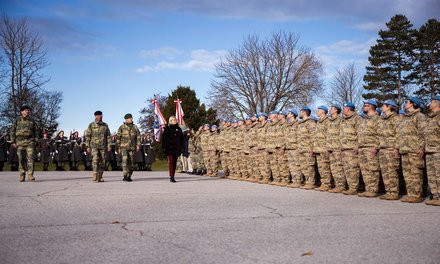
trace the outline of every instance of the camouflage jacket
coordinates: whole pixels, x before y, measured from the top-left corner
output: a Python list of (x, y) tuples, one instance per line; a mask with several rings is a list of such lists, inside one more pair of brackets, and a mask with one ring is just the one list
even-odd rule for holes
[(424, 129), (424, 133), (426, 144), (425, 151), (428, 153), (439, 153), (440, 151), (440, 111), (436, 111), (438, 112), (433, 112), (429, 114), (429, 117), (427, 121), (427, 125), (425, 131)]
[(376, 114), (372, 116), (365, 116), (365, 118), (363, 118), (359, 124), (358, 129), (358, 146), (361, 147), (366, 147), (379, 149), (379, 139), (377, 129), (378, 131), (378, 123), (380, 119), (380, 117)]
[(274, 152), (276, 148), (277, 134), (277, 130), (279, 130), (279, 122), (278, 120), (270, 122), (266, 125), (267, 127), (266, 132), (265, 147), (268, 152)]
[(245, 147), (244, 134), (245, 136), (246, 130), (245, 126), (241, 126), (243, 127), (237, 127), (235, 130), (235, 145), (236, 149), (241, 150), (243, 150)]
[(210, 150), (210, 144), (211, 146), (210, 137), (210, 131), (204, 131), (202, 130), (200, 134), (200, 145), (202, 149), (202, 151), (206, 151)]
[(127, 124), (125, 123), (119, 127), (117, 134), (117, 140), (116, 144), (122, 149), (135, 150), (138, 145), (140, 147), (141, 143), (141, 139), (140, 132), (138, 128), (135, 124)]
[(232, 137), (231, 129), (233, 128), (229, 127), (225, 127), (221, 132), (221, 137), (219, 145), (223, 151), (228, 152), (232, 151), (231, 150), (231, 135)]
[(36, 142), (38, 138), (37, 131), (35, 124), (29, 117), (18, 116), (17, 118), (13, 124), (11, 132), (11, 140), (12, 144), (17, 144), (17, 146), (26, 146), (28, 145)]
[(244, 132), (244, 142), (246, 146), (245, 148), (245, 152), (248, 153), (249, 153), (250, 148), (255, 147), (257, 142), (256, 141), (257, 124), (259, 124), (256, 122), (254, 123), (253, 123), (249, 126), (247, 128)]
[(398, 125), (400, 121), (398, 116), (397, 113), (392, 112), (391, 114), (387, 115), (384, 114), (380, 119), (378, 123), (378, 128), (379, 144), (381, 149), (396, 149), (398, 148), (397, 143), (397, 135), (396, 133)]
[(316, 123), (310, 117), (306, 117), (308, 118), (302, 120), (298, 125), (297, 137), (298, 143), (298, 149), (299, 153), (305, 153), (309, 152), (313, 150), (313, 136), (315, 132), (316, 127)]
[(336, 118), (329, 117), (329, 121), (327, 133), (327, 150), (330, 151), (340, 151), (341, 149), (340, 136), (340, 130), (341, 120), (342, 120), (340, 116), (334, 117)]
[(99, 122), (91, 122), (88, 127), (85, 134), (86, 139), (85, 142), (87, 147), (94, 149), (107, 149), (110, 145), (111, 140), (111, 136), (110, 131), (107, 124), (105, 122), (101, 121)]
[(259, 123), (257, 126), (257, 147), (260, 151), (261, 150), (265, 149), (266, 145), (265, 142), (267, 139), (266, 135), (267, 133), (266, 131), (268, 126), (268, 122), (266, 121), (263, 123)]
[(277, 124), (277, 128), (275, 132), (275, 144), (276, 148), (280, 148), (285, 149), (285, 135), (287, 127), (287, 123), (286, 120), (280, 120)]
[(340, 136), (341, 150), (352, 150), (358, 147), (358, 128), (361, 121), (361, 119), (357, 113), (353, 113), (351, 116), (343, 117), (342, 121), (341, 119), (340, 130)]
[(316, 125), (316, 129), (314, 134), (313, 147), (313, 152), (316, 153), (322, 153), (327, 152), (328, 148), (327, 147), (327, 135), (330, 122), (329, 118), (327, 116), (323, 119), (319, 119), (317, 124)]
[(426, 116), (420, 112), (420, 109), (417, 109), (412, 112), (405, 115), (399, 126), (398, 131), (398, 144), (399, 150), (401, 154), (413, 153), (417, 153), (425, 150), (425, 140), (423, 134), (425, 130), (426, 126)]
[(296, 119), (294, 121), (290, 123), (286, 123), (285, 128), (285, 145), (286, 149), (292, 150), (296, 150), (298, 147), (297, 135), (298, 127), (298, 123)]

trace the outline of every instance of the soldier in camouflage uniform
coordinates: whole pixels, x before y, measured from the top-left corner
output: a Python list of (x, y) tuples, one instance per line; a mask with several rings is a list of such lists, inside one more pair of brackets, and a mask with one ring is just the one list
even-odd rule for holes
[(135, 151), (139, 151), (141, 146), (141, 139), (140, 132), (137, 126), (133, 123), (133, 119), (132, 115), (128, 113), (124, 117), (125, 121), (119, 128), (117, 134), (117, 140), (116, 144), (119, 146), (119, 150), (122, 156), (123, 181), (131, 182), (132, 181), (131, 177), (136, 166), (134, 157)]
[(423, 171), (424, 167), (425, 140), (423, 134), (426, 127), (426, 117), (422, 112), (421, 114), (422, 103), (417, 97), (412, 97), (405, 103), (405, 108), (406, 114), (399, 126), (398, 133), (398, 141), (399, 151), (401, 155), (403, 174), (407, 190), (407, 197), (401, 198), (401, 202), (418, 203), (422, 202)]
[(259, 180), (258, 162), (257, 160), (258, 156), (257, 135), (257, 131), (259, 123), (258, 122), (258, 115), (256, 114), (250, 118), (250, 124), (247, 125), (247, 130), (244, 137), (245, 141), (249, 150), (249, 155), (247, 161), (248, 174), (250, 175), (248, 179), (251, 182), (258, 182)]
[(287, 186), (293, 188), (298, 188), (301, 186), (301, 182), (302, 178), (299, 160), (298, 157), (298, 143), (297, 139), (298, 123), (297, 119), (298, 113), (295, 109), (290, 109), (287, 116), (288, 122), (286, 126), (285, 137), (285, 144), (287, 155), (287, 162), (291, 178), (291, 183)]
[(105, 169), (105, 158), (106, 152), (111, 150), (110, 144), (111, 140), (111, 136), (110, 131), (107, 124), (102, 121), (102, 112), (97, 110), (94, 114), (95, 118), (95, 121), (90, 123), (85, 133), (86, 141), (87, 152), (92, 154), (93, 181), (98, 182), (103, 182), (103, 173)]
[(208, 138), (208, 149), (207, 147), (208, 155), (207, 153), (208, 160), (206, 161), (207, 171), (207, 176), (208, 176), (212, 177), (217, 176), (218, 172), (219, 163), (218, 146), (218, 128), (216, 125), (212, 125), (211, 128)]
[(228, 129), (227, 120), (222, 120), (220, 123), (220, 131), (218, 139), (218, 144), (217, 142), (219, 153), (220, 151), (220, 161), (222, 168), (224, 172), (224, 176), (227, 177), (229, 176), (229, 167), (227, 161), (227, 156), (226, 152), (227, 148), (226, 144), (226, 140), (225, 136), (227, 132), (225, 131)]
[(298, 156), (300, 164), (301, 173), (304, 177), (305, 183), (301, 188), (308, 190), (315, 189), (315, 158), (313, 154), (313, 136), (315, 132), (316, 128), (316, 124), (310, 117), (311, 113), (311, 109), (307, 106), (302, 108), (300, 112), (300, 116), (301, 120), (298, 126), (297, 136), (298, 144)]
[(281, 184), (281, 179), (279, 169), (279, 161), (277, 160), (276, 151), (277, 139), (276, 135), (278, 128), (279, 130), (278, 124), (279, 120), (278, 119), (278, 111), (273, 111), (269, 113), (269, 123), (268, 121), (266, 132), (265, 147), (267, 154), (267, 161), (270, 165), (270, 171), (272, 176), (269, 180), (273, 180), (269, 184)]
[(358, 130), (359, 163), (362, 176), (365, 183), (365, 192), (358, 194), (358, 196), (370, 198), (378, 196), (378, 192), (380, 176), (380, 168), (378, 154), (379, 149), (378, 124), (380, 118), (376, 109), (378, 107), (376, 100), (370, 99), (364, 102), (363, 111), (366, 115), (360, 123)]
[(246, 131), (246, 127), (244, 123), (244, 120), (238, 120), (237, 127), (235, 130), (235, 137), (236, 157), (236, 165), (240, 178), (238, 179), (242, 180), (246, 180), (249, 176), (247, 168), (248, 164), (246, 164), (245, 149), (245, 145), (244, 138)]
[(327, 149), (329, 153), (330, 168), (331, 174), (334, 180), (335, 185), (334, 189), (329, 190), (329, 192), (334, 193), (341, 193), (346, 190), (346, 180), (344, 176), (342, 160), (342, 155), (340, 139), (340, 131), (341, 119), (340, 115), (342, 110), (341, 106), (334, 104), (330, 109), (329, 125), (327, 132)]
[(231, 122), (228, 120), (225, 124), (225, 128), (221, 130), (223, 135), (221, 143), (223, 147), (223, 151), (222, 166), (225, 171), (226, 168), (225, 175), (225, 176), (229, 177), (232, 176), (233, 165), (231, 161), (231, 153), (232, 149), (231, 146), (233, 133), (232, 135), (232, 129)]
[(257, 177), (259, 183), (265, 184), (269, 183), (270, 175), (270, 165), (268, 159), (268, 153), (266, 150), (265, 142), (267, 139), (267, 130), (268, 124), (267, 120), (268, 116), (266, 113), (259, 113), (259, 123), (257, 131), (257, 152), (258, 172), (259, 172)]
[(349, 189), (343, 192), (343, 194), (350, 195), (356, 195), (359, 185), (360, 172), (358, 154), (359, 156), (358, 139), (358, 128), (361, 121), (361, 117), (355, 112), (355, 105), (350, 102), (345, 102), (343, 108), (343, 118), (341, 122), (340, 129), (340, 138), (342, 154), (342, 160), (344, 172), (345, 179), (348, 184)]
[(209, 143), (210, 137), (210, 125), (208, 124), (204, 124), (200, 134), (200, 143), (203, 159), (205, 167), (207, 170), (208, 171), (210, 170), (209, 165), (210, 167), (210, 141)]
[(431, 205), (440, 206), (440, 95), (436, 95), (432, 100), (429, 107), (431, 111), (428, 119), (426, 128), (424, 132), (425, 137), (426, 151), (426, 160), (428, 180), (432, 195), (432, 200), (426, 202), (427, 205)]
[(330, 121), (328, 117), (327, 118), (328, 108), (325, 106), (319, 106), (317, 112), (318, 120), (315, 131), (314, 135), (313, 150), (316, 157), (317, 165), (319, 173), (321, 177), (321, 186), (315, 190), (322, 191), (329, 191), (331, 187), (331, 178), (330, 159), (328, 150), (327, 145), (327, 135), (329, 127)]
[(275, 153), (276, 159), (278, 163), (278, 167), (279, 181), (273, 184), (280, 186), (286, 186), (290, 183), (289, 170), (287, 162), (287, 157), (285, 139), (285, 135), (287, 127), (287, 123), (286, 118), (288, 114), (287, 112), (282, 110), (283, 111), (279, 111), (277, 118), (279, 120), (277, 124), (277, 128), (275, 132), (275, 145), (276, 149)]
[(233, 179), (240, 179), (241, 177), (238, 160), (238, 153), (239, 151), (237, 147), (238, 143), (237, 138), (238, 125), (238, 121), (234, 120), (232, 123), (230, 130), (229, 128), (229, 133), (227, 133), (228, 137), (227, 136), (228, 140), (227, 142), (229, 142), (230, 149), (228, 162), (230, 167), (230, 178)]
[(400, 163), (400, 156), (397, 147), (397, 136), (396, 132), (399, 124), (399, 118), (397, 112), (398, 106), (393, 100), (386, 100), (382, 106), (382, 113), (378, 128), (378, 133), (380, 146), (379, 155), (379, 162), (384, 184), (386, 194), (379, 197), (380, 199), (393, 200), (399, 200), (399, 176), (398, 172)]
[(33, 176), (34, 170), (34, 145), (38, 138), (35, 123), (30, 119), (29, 114), (29, 107), (25, 105), (20, 108), (20, 116), (14, 121), (11, 132), (11, 139), (12, 147), (17, 149), (19, 160), (19, 172), (20, 174), (19, 179), (20, 183), (25, 181), (25, 176), (28, 176), (29, 181), (35, 181), (35, 177)]

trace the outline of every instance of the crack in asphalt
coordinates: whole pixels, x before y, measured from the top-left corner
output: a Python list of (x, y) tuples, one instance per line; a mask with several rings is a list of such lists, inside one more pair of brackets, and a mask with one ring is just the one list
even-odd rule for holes
[(41, 193), (36, 195), (36, 197), (38, 197), (51, 193), (60, 191), (64, 191), (70, 188), (68, 187), (66, 187), (62, 189), (53, 190)]
[(284, 218), (284, 215), (278, 212), (278, 209), (267, 206), (262, 204), (257, 204), (260, 206), (270, 210), (269, 213), (272, 214), (276, 215), (282, 218)]

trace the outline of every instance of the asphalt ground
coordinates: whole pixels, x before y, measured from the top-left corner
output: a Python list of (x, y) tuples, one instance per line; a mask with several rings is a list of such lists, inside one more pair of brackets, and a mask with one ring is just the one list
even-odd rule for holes
[(0, 172), (0, 263), (225, 263), (440, 263), (440, 207), (350, 196), (259, 184), (213, 177), (177, 174), (177, 183), (170, 183), (166, 172), (135, 172), (131, 183), (122, 181), (121, 172), (105, 172), (103, 183), (91, 182), (91, 172), (35, 172), (36, 182), (18, 182), (18, 172)]

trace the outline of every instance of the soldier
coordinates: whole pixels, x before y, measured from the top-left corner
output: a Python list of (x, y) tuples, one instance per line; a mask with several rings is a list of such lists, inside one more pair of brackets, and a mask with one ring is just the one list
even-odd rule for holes
[(398, 172), (400, 163), (400, 158), (397, 146), (397, 134), (396, 132), (400, 121), (397, 113), (398, 107), (394, 101), (390, 100), (386, 100), (382, 106), (382, 114), (378, 129), (378, 133), (380, 146), (379, 157), (379, 163), (383, 179), (386, 194), (379, 197), (380, 199), (393, 200), (399, 200), (399, 176)]
[(200, 133), (200, 144), (204, 162), (205, 166), (207, 170), (208, 174), (212, 174), (211, 168), (209, 167), (210, 165), (210, 147), (213, 147), (211, 146), (210, 145), (210, 125), (208, 124), (204, 124), (202, 129)]
[(51, 145), (51, 140), (48, 136), (48, 133), (45, 131), (43, 134), (43, 138), (39, 140), (38, 145), (38, 150), (40, 158), (41, 163), (42, 161), (43, 167), (43, 171), (48, 171), (49, 161), (50, 163)]
[(286, 118), (288, 114), (286, 111), (282, 110), (278, 112), (277, 120), (278, 118), (277, 128), (275, 132), (275, 154), (278, 165), (278, 182), (275, 183), (275, 185), (280, 186), (286, 186), (290, 183), (289, 174), (289, 170), (287, 162), (287, 157), (285, 140), (285, 135), (287, 127), (287, 123)]
[(380, 176), (380, 169), (378, 156), (379, 146), (379, 139), (377, 130), (378, 128), (378, 123), (380, 119), (376, 110), (377, 106), (377, 102), (373, 99), (370, 99), (364, 102), (363, 111), (366, 115), (360, 123), (358, 129), (359, 164), (362, 176), (365, 183), (365, 192), (358, 194), (358, 196), (370, 198), (378, 196), (377, 192), (378, 192)]
[(422, 202), (422, 184), (424, 164), (425, 144), (425, 140), (423, 136), (423, 133), (426, 127), (426, 117), (422, 112), (421, 114), (422, 103), (417, 97), (412, 97), (405, 103), (405, 108), (406, 114), (399, 126), (398, 133), (398, 141), (399, 151), (401, 155), (403, 175), (406, 184), (407, 196), (401, 199), (402, 202), (417, 203)]
[(302, 178), (301, 172), (300, 165), (298, 157), (298, 143), (297, 139), (298, 123), (297, 121), (298, 113), (295, 109), (290, 109), (287, 116), (288, 122), (286, 126), (285, 139), (285, 144), (287, 155), (287, 162), (291, 178), (290, 180), (291, 182), (287, 187), (295, 188), (299, 188), (301, 185), (301, 176)]
[(348, 195), (356, 195), (359, 185), (360, 171), (358, 157), (359, 152), (358, 143), (358, 127), (361, 121), (361, 119), (355, 111), (355, 105), (350, 102), (346, 102), (343, 106), (343, 118), (341, 122), (340, 129), (340, 138), (342, 154), (343, 167), (345, 179), (348, 184), (349, 189), (343, 192), (343, 194)]
[(236, 129), (235, 130), (235, 141), (236, 155), (234, 160), (236, 165), (235, 166), (237, 169), (237, 176), (238, 174), (240, 180), (246, 180), (249, 176), (247, 172), (247, 166), (245, 156), (245, 147), (244, 136), (245, 130), (246, 128), (244, 124), (244, 120), (240, 119), (242, 120), (238, 120)]
[(68, 139), (64, 135), (64, 131), (62, 130), (58, 132), (58, 133), (54, 140), (54, 144), (55, 150), (54, 149), (55, 154), (54, 159), (56, 162), (57, 167), (56, 168), (57, 171), (64, 171), (64, 163), (69, 161), (68, 153), (69, 151), (69, 143)]
[(424, 202), (428, 205), (440, 206), (440, 95), (436, 95), (432, 100), (429, 106), (431, 112), (428, 119), (426, 128), (424, 132), (425, 137), (426, 151), (426, 161), (428, 180), (431, 191), (432, 196), (432, 200)]
[(278, 129), (278, 111), (271, 111), (269, 114), (269, 118), (268, 122), (266, 126), (266, 137), (263, 143), (265, 145), (265, 149), (267, 154), (266, 157), (266, 161), (269, 165), (269, 180), (270, 184), (277, 185), (281, 183), (281, 179), (279, 171), (279, 166), (276, 154), (276, 142), (277, 140), (276, 133)]
[(257, 159), (259, 171), (258, 180), (259, 183), (265, 184), (269, 183), (270, 179), (270, 174), (271, 172), (268, 154), (266, 150), (266, 146), (265, 142), (267, 139), (267, 130), (268, 124), (267, 119), (269, 116), (264, 112), (259, 114), (259, 123), (257, 131), (257, 149), (258, 147), (257, 155)]
[(327, 133), (327, 149), (329, 153), (330, 168), (331, 174), (334, 180), (335, 185), (334, 189), (329, 190), (329, 192), (334, 193), (341, 193), (346, 190), (346, 180), (344, 176), (342, 161), (342, 156), (340, 140), (340, 132), (341, 118), (340, 116), (342, 109), (340, 105), (334, 104), (330, 109), (330, 115), (328, 128)]
[(106, 152), (111, 150), (110, 146), (111, 136), (110, 131), (107, 124), (101, 120), (103, 116), (101, 111), (97, 111), (94, 113), (95, 121), (90, 123), (86, 131), (86, 140), (87, 152), (92, 154), (92, 158), (93, 176), (92, 180), (96, 182), (104, 182), (103, 174), (105, 167), (105, 156)]
[(134, 159), (135, 151), (139, 151), (141, 147), (141, 143), (140, 132), (137, 126), (133, 122), (132, 115), (129, 113), (124, 116), (125, 121), (119, 128), (117, 134), (117, 145), (119, 146), (122, 157), (123, 181), (131, 182), (132, 181), (131, 177), (135, 168), (135, 161)]
[(231, 126), (231, 122), (228, 120), (224, 120), (224, 122), (222, 126), (221, 125), (221, 130), (220, 132), (218, 146), (221, 152), (220, 153), (221, 164), (225, 174), (225, 177), (229, 177), (231, 172), (232, 166), (230, 162), (231, 143), (230, 134)]
[(20, 174), (19, 179), (20, 183), (25, 181), (25, 176), (28, 176), (29, 181), (35, 181), (35, 177), (33, 176), (34, 168), (34, 145), (37, 139), (37, 133), (36, 129), (35, 124), (29, 117), (30, 112), (28, 106), (25, 105), (20, 108), (20, 115), (14, 122), (12, 127), (11, 136), (11, 142), (13, 148), (17, 149), (17, 152), (19, 160), (19, 172)]
[(298, 143), (298, 156), (300, 163), (300, 168), (302, 176), (304, 176), (305, 182), (304, 186), (300, 187), (303, 189), (310, 190), (315, 188), (315, 166), (315, 159), (313, 153), (313, 135), (316, 129), (316, 123), (310, 118), (311, 114), (311, 109), (306, 106), (301, 109), (300, 113), (300, 117), (301, 121), (298, 125), (297, 137)]
[(238, 122), (237, 120), (233, 120), (230, 129), (226, 132), (227, 137), (226, 138), (229, 145), (230, 151), (228, 157), (228, 161), (230, 173), (230, 178), (233, 179), (240, 179), (241, 175), (239, 168), (238, 160), (237, 137), (237, 132)]
[(218, 172), (219, 157), (218, 152), (217, 145), (218, 147), (218, 137), (217, 126), (212, 124), (210, 133), (208, 139), (209, 139), (208, 152), (208, 159), (209, 159), (206, 164), (207, 164), (207, 176), (211, 176), (212, 177), (217, 176)]
[(319, 106), (317, 110), (317, 115), (319, 119), (316, 128), (314, 135), (313, 150), (316, 157), (317, 165), (319, 173), (321, 177), (321, 186), (314, 190), (323, 191), (329, 191), (331, 187), (331, 180), (330, 158), (327, 146), (327, 135), (330, 123), (330, 121), (327, 115), (329, 109), (325, 106)]
[(258, 154), (257, 139), (258, 119), (258, 115), (256, 114), (250, 118), (247, 125), (247, 129), (244, 133), (244, 138), (246, 147), (244, 149), (249, 151), (249, 155), (247, 157), (248, 179), (248, 181), (253, 182), (258, 182), (257, 175), (259, 174), (258, 169), (258, 164), (257, 160)]

